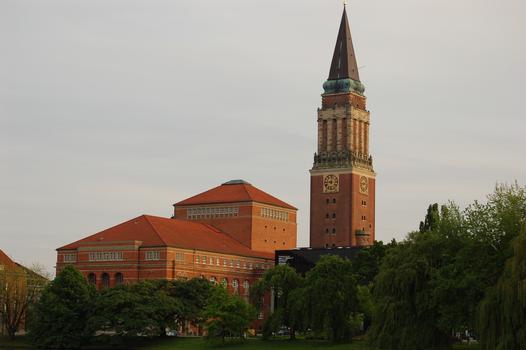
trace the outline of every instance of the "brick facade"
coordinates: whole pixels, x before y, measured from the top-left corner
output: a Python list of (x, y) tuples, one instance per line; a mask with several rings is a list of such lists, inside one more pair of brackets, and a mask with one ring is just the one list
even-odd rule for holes
[(344, 9), (328, 80), (324, 84), (325, 91), (322, 95), (322, 106), (318, 111), (317, 119), (318, 127), (317, 150), (311, 171), (310, 199), (310, 247), (318, 248), (366, 246), (373, 244), (375, 237), (375, 195), (376, 175), (373, 169), (373, 163), (369, 145), (370, 141), (370, 114), (366, 107), (367, 100), (363, 93), (365, 88), (360, 81), (356, 59), (346, 13)]
[[(212, 190), (213, 197), (207, 191), (205, 196), (192, 197), (191, 201), (182, 201), (175, 205), (173, 218), (164, 218), (146, 215), (135, 218), (57, 249), (57, 274), (67, 265), (72, 265), (79, 269), (89, 282), (95, 284), (98, 289), (109, 288), (121, 284), (157, 279), (167, 280), (201, 278), (223, 285), (232, 293), (236, 293), (248, 300), (250, 288), (274, 262), (274, 252), (278, 249), (292, 249), (296, 247), (296, 209), (245, 182), (235, 182), (229, 185), (224, 184)], [(269, 312), (269, 299), (263, 316)]]

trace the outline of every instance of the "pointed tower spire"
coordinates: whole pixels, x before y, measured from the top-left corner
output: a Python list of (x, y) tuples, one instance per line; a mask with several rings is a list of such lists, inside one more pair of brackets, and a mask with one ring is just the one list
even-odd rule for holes
[(353, 45), (351, 33), (346, 12), (346, 5), (344, 9), (339, 30), (332, 61), (328, 80), (336, 80), (349, 78), (358, 82), (360, 81), (357, 63)]

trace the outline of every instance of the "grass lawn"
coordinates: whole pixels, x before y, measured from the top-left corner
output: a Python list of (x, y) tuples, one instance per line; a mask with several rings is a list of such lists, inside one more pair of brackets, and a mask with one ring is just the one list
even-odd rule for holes
[[(241, 343), (228, 343), (224, 345), (213, 345), (199, 338), (180, 338), (178, 339), (170, 339), (154, 341), (138, 348), (142, 350), (167, 350), (171, 349), (178, 350), (209, 350), (213, 349), (224, 350), (297, 350), (305, 349), (316, 350), (372, 350), (362, 341), (356, 341), (350, 344), (340, 344), (334, 345), (320, 341), (312, 341), (298, 340), (294, 341), (282, 340), (263, 341), (256, 339), (251, 339)], [(478, 350), (478, 346), (459, 345), (454, 347), (455, 350)]]
[[(212, 344), (200, 338), (168, 338), (166, 339), (155, 339), (151, 340), (141, 339), (122, 347), (112, 349), (161, 350), (270, 350), (300, 350), (304, 349), (311, 350), (372, 350), (362, 341), (356, 341), (350, 344), (340, 344), (334, 345), (319, 341), (312, 341), (298, 340), (294, 341), (284, 340), (278, 340), (264, 341), (257, 339), (250, 339), (241, 343)], [(0, 349), (33, 349), (24, 337), (19, 337), (13, 341), (4, 337), (0, 337)], [(478, 350), (477, 346), (458, 345), (453, 349), (457, 350)], [(102, 347), (90, 347), (86, 349), (97, 350), (102, 350)]]

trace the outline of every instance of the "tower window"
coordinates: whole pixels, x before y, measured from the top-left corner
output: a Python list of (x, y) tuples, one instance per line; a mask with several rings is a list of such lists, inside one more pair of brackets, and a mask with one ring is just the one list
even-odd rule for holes
[(333, 198), (333, 203), (336, 203), (336, 198)]
[(326, 202), (328, 205), (330, 201), (327, 197)]
[(334, 227), (332, 230), (333, 235), (334, 234), (336, 233), (336, 229)]
[(336, 217), (336, 213), (333, 213), (332, 216), (333, 219), (337, 218)]
[(329, 234), (329, 229), (328, 228), (325, 230), (327, 234), (328, 232)]
[(329, 213), (326, 213), (326, 217), (328, 220), (329, 217)]

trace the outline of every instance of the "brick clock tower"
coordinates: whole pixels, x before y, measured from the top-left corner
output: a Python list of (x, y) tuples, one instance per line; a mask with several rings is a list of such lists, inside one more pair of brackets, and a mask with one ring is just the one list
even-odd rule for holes
[(317, 151), (314, 156), (314, 163), (311, 171), (310, 232), (310, 248), (320, 248), (366, 246), (371, 245), (375, 238), (375, 174), (369, 149), (369, 137), (370, 115), (366, 108), (366, 98), (364, 94), (365, 87), (360, 81), (358, 69), (346, 12), (344, 8), (328, 79), (323, 85), (322, 107), (318, 109), (317, 121), (318, 125)]

